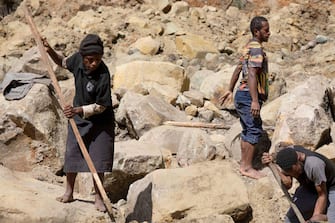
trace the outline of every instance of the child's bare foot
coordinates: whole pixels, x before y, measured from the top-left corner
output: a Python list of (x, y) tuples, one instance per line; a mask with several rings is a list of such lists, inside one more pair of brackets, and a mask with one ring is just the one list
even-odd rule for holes
[(74, 201), (73, 197), (74, 196), (65, 194), (61, 196), (56, 198), (57, 201), (64, 203), (69, 203)]
[(101, 212), (106, 212), (107, 210), (105, 205), (103, 201), (99, 195), (96, 195), (95, 198), (95, 206), (96, 210), (100, 211)]
[(265, 174), (261, 173), (261, 172), (256, 170), (252, 168), (244, 169), (245, 168), (240, 168), (240, 173), (244, 176), (245, 176), (255, 179), (259, 179), (266, 176)]

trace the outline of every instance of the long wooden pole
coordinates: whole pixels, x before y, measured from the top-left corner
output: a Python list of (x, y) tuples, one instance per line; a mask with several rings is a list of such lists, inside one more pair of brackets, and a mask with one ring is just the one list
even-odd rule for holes
[(282, 190), (290, 205), (297, 217), (300, 223), (304, 223), (307, 221), (305, 221), (303, 216), (298, 208), (294, 202), (293, 202), (291, 197), (288, 191), (283, 184), (277, 168), (274, 163), (269, 163), (268, 165), (272, 172), (275, 178)]
[(162, 123), (165, 125), (168, 125), (182, 127), (186, 127), (203, 128), (220, 129), (229, 129), (230, 127), (224, 125), (224, 124), (217, 123), (213, 123), (195, 122), (186, 122), (170, 121), (166, 121)]
[[(56, 93), (59, 99), (60, 104), (63, 108), (65, 104), (65, 100), (59, 85), (55, 74), (50, 63), (47, 53), (42, 42), (41, 37), (37, 29), (32, 17), (31, 13), (28, 8), (24, 3), (23, 8), (25, 15), (27, 21), (30, 27), (35, 40), (38, 47), (43, 61), (47, 67), (48, 72)], [(105, 191), (101, 181), (93, 163), (89, 155), (86, 147), (79, 132), (78, 128), (73, 118), (70, 118), (69, 121), (74, 133), (82, 153), (91, 173), (92, 173), (93, 177), (101, 195), (104, 203), (107, 209), (107, 211), (112, 221), (115, 221), (112, 211), (112, 206), (110, 201)]]

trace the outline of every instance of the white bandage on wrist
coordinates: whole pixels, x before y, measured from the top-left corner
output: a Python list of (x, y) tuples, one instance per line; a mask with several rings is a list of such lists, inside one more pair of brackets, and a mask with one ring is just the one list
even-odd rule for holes
[(82, 106), (83, 112), (83, 117), (84, 119), (89, 117), (93, 115), (102, 113), (102, 112), (107, 108), (101, 105), (95, 104), (89, 104), (91, 105)]

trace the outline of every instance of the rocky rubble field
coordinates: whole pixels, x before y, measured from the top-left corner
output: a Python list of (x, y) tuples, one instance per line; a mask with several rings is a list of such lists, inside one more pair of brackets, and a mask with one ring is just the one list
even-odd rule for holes
[[(6, 1), (0, 1), (0, 82), (4, 82), (8, 73), (32, 73), (43, 76), (48, 74), (37, 48), (22, 9), (23, 4), (29, 5), (35, 22), (40, 32), (56, 50), (66, 56), (76, 51), (82, 38), (89, 33), (96, 33), (102, 37), (105, 47), (104, 60), (112, 74), (112, 97), (116, 120), (116, 133), (114, 171), (107, 174), (104, 186), (114, 208), (117, 222), (190, 223), (234, 223), (255, 223), (282, 222), (289, 205), (269, 169), (260, 165), (259, 156), (262, 151), (274, 151), (279, 142), (299, 144), (335, 160), (334, 129), (335, 108), (334, 104), (335, 68), (334, 40), (335, 36), (335, 6), (333, 1), (309, 0), (220, 0), (190, 0), (184, 1), (162, 0), (78, 0), (74, 1), (56, 0), (11, 1), (10, 8), (4, 8)], [(0, 177), (0, 222), (76, 222), (99, 223), (110, 222), (108, 215), (94, 210), (91, 175), (87, 173), (80, 174), (77, 179), (75, 201), (65, 205), (54, 200), (63, 193), (65, 177), (56, 175), (62, 166), (66, 139), (66, 121), (57, 102), (57, 98), (45, 84), (33, 84), (25, 97), (19, 100), (9, 100), (5, 96), (5, 90), (0, 96)], [(271, 35), (268, 43), (263, 44), (268, 56), (271, 76), (270, 99), (263, 107), (261, 114), (265, 131), (254, 163), (268, 176), (259, 180), (252, 180), (241, 176), (238, 171), (238, 162), (240, 158), (240, 124), (233, 104), (218, 105), (217, 97), (228, 89), (229, 82), (242, 48), (250, 37), (249, 22), (254, 15), (263, 15), (269, 20)], [(74, 92), (73, 79), (70, 73), (54, 65), (53, 68), (67, 102), (71, 103)], [(200, 123), (201, 128), (193, 126)]]

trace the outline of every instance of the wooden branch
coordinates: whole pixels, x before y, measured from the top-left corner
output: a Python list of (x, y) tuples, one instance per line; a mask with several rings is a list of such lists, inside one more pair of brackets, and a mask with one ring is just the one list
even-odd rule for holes
[(305, 221), (303, 216), (298, 208), (294, 202), (293, 202), (291, 197), (288, 191), (283, 184), (281, 180), (281, 178), (278, 172), (278, 170), (274, 163), (273, 165), (273, 163), (268, 164), (268, 165), (272, 172), (277, 182), (281, 188), (290, 205), (297, 217), (300, 223), (304, 223), (307, 221)]
[[(51, 66), (49, 58), (45, 49), (39, 33), (32, 18), (31, 13), (28, 8), (24, 3), (23, 8), (25, 15), (27, 21), (30, 27), (35, 40), (38, 47), (43, 61), (47, 67), (48, 72), (56, 93), (59, 99), (61, 107), (64, 107), (65, 103), (64, 97), (59, 86), (56, 76)], [(102, 197), (108, 213), (112, 221), (115, 221), (112, 211), (112, 206), (110, 201), (104, 189), (101, 181), (96, 170), (85, 145), (82, 139), (77, 126), (73, 118), (72, 117), (69, 121), (79, 145), (82, 153), (91, 173), (92, 173), (94, 179), (97, 186)]]
[(204, 128), (221, 129), (227, 129), (231, 128), (224, 125), (225, 124), (213, 123), (195, 122), (184, 122), (170, 121), (166, 121), (162, 123), (165, 125), (168, 125), (182, 127), (187, 127)]

